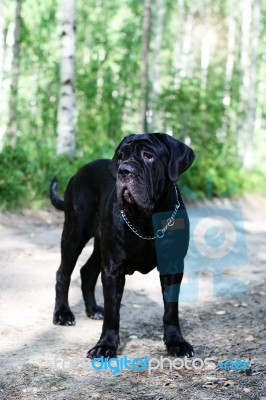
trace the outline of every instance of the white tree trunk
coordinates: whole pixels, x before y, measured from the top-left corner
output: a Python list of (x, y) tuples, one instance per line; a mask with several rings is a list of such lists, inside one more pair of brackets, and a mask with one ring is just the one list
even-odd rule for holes
[(152, 108), (152, 114), (148, 120), (148, 124), (150, 124), (150, 131), (161, 131), (162, 129), (158, 112), (154, 110), (158, 96), (160, 93), (161, 83), (160, 79), (161, 73), (161, 47), (163, 31), (164, 11), (164, 0), (156, 0), (156, 8), (157, 12), (155, 24), (154, 41), (153, 51), (154, 55), (151, 71), (151, 85), (152, 83), (150, 98)]
[(177, 18), (178, 29), (176, 41), (174, 51), (174, 57), (173, 64), (175, 72), (175, 77), (174, 86), (179, 89), (180, 85), (181, 79), (186, 74), (184, 69), (185, 63), (185, 54), (186, 49), (184, 47), (187, 43), (187, 39), (185, 33), (185, 26), (187, 26), (187, 22), (185, 22), (184, 0), (177, 0), (178, 12), (178, 20)]
[(75, 150), (75, 133), (74, 129), (75, 111), (74, 79), (74, 73), (75, 51), (76, 23), (75, 19), (76, 15), (76, 0), (61, 0), (60, 17), (60, 21), (61, 53), (60, 78), (60, 85), (61, 83), (57, 120), (57, 154), (65, 154), (72, 156)]
[(240, 88), (240, 100), (239, 105), (237, 127), (238, 125), (238, 152), (241, 159), (243, 160), (245, 151), (246, 143), (246, 137), (247, 127), (245, 115), (248, 103), (249, 81), (250, 77), (249, 73), (250, 69), (250, 39), (251, 17), (251, 8), (252, 0), (242, 0), (242, 5), (241, 9), (242, 13), (241, 32), (240, 65), (240, 70), (242, 81)]
[(227, 56), (226, 61), (225, 80), (225, 84), (223, 98), (223, 103), (226, 108), (224, 113), (222, 129), (221, 130), (222, 136), (225, 140), (229, 131), (230, 126), (236, 123), (236, 115), (232, 112), (232, 108), (229, 107), (231, 103), (231, 87), (232, 81), (235, 62), (236, 41), (237, 25), (237, 14), (239, 10), (238, 5), (238, 0), (227, 0), (227, 31), (228, 29), (227, 38)]
[[(256, 119), (254, 131), (256, 132), (256, 142), (260, 144), (265, 142), (265, 120), (264, 116), (265, 104), (266, 82), (266, 54), (263, 54), (260, 64), (259, 77), (257, 89)], [(265, 150), (264, 146), (259, 146), (256, 150), (256, 161), (259, 162), (263, 161), (265, 157)]]
[[(241, 44), (240, 65), (241, 69), (243, 72), (248, 74), (249, 60), (249, 53), (250, 39), (251, 17), (251, 10), (252, 0), (242, 0), (242, 13), (241, 34)], [(245, 81), (244, 79), (244, 83), (246, 83)]]
[(184, 0), (177, 0), (178, 10), (178, 28), (177, 37), (174, 52), (174, 56), (173, 65), (175, 72), (175, 77), (174, 84), (175, 88), (179, 88), (183, 77), (193, 77), (193, 51), (192, 47), (193, 39), (193, 35), (194, 13), (196, 9), (196, 5), (192, 2), (189, 4), (189, 8), (186, 14), (185, 9), (185, 4)]
[(151, 10), (152, 0), (144, 0), (144, 14), (143, 23), (142, 46), (141, 59), (140, 72), (141, 94), (140, 102), (139, 119), (139, 127), (140, 133), (146, 132), (147, 128), (147, 121), (146, 117), (147, 109), (148, 81), (149, 77), (148, 64), (149, 44), (151, 24)]
[(260, 25), (260, 0), (255, 0), (254, 3), (252, 19), (251, 50), (251, 59), (250, 72), (249, 83), (250, 81), (248, 96), (248, 105), (247, 128), (247, 143), (244, 156), (243, 165), (245, 169), (250, 169), (253, 165), (253, 155), (254, 135), (254, 131), (256, 119), (256, 106), (257, 72), (258, 50), (259, 43)]
[(238, 12), (238, 0), (228, 0), (228, 10), (227, 23), (228, 27), (227, 46), (226, 74), (225, 75), (226, 79), (224, 96), (223, 100), (224, 106), (229, 106), (231, 102), (230, 90), (234, 67), (235, 59), (236, 37), (236, 12)]
[[(6, 33), (4, 29), (2, 57), (3, 57), (3, 67), (2, 75), (0, 101), (1, 105), (0, 124), (0, 151), (2, 150), (5, 143), (5, 139), (7, 135), (8, 131), (9, 114), (10, 102), (6, 101), (9, 97), (11, 93), (11, 87), (13, 75), (11, 74), (15, 54), (14, 50), (15, 40), (15, 29), (16, 27), (15, 18), (10, 21), (6, 29)], [(12, 8), (12, 13), (16, 14), (16, 3), (13, 3)], [(4, 16), (2, 13), (2, 19)]]
[(4, 57), (4, 13), (3, 0), (0, 0), (0, 101), (1, 103), (2, 93), (2, 87), (3, 75)]
[[(4, 1), (0, 0), (0, 107), (1, 113), (2, 114), (3, 106), (2, 108), (3, 102), (3, 78), (4, 58), (4, 11), (3, 2)], [(4, 142), (4, 135), (2, 115), (1, 114), (0, 120), (0, 152), (2, 151)]]
[(206, 10), (202, 4), (203, 10), (199, 9), (199, 12), (203, 21), (206, 19), (206, 26), (202, 26), (202, 32), (198, 31), (198, 35), (202, 35), (201, 40), (201, 87), (203, 92), (206, 90), (208, 77), (208, 72), (211, 61), (215, 48), (217, 39), (217, 35), (214, 26), (208, 24), (208, 16), (211, 15), (212, 11), (211, 7), (206, 7)]
[(205, 91), (207, 84), (207, 77), (211, 54), (211, 42), (209, 34), (205, 34), (202, 39), (201, 54), (201, 87), (203, 91)]
[(9, 119), (7, 132), (8, 136), (9, 142), (13, 148), (16, 144), (17, 138), (17, 99), (19, 78), (20, 68), (20, 43), (21, 21), (21, 14), (22, 0), (16, 0), (15, 23), (14, 38), (13, 51), (13, 55), (11, 71), (10, 101), (9, 102)]

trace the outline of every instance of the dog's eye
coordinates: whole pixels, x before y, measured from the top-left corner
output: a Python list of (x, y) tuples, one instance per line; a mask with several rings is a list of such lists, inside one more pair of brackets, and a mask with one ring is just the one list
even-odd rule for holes
[(145, 161), (153, 161), (153, 155), (147, 152), (143, 152), (143, 157)]

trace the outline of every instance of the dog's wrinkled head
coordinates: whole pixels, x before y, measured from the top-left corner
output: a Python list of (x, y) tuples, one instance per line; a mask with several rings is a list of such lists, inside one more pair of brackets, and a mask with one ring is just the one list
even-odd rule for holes
[(166, 134), (158, 133), (148, 133), (144, 134), (132, 134), (124, 138), (116, 150), (111, 165), (111, 172), (116, 181), (118, 202), (121, 209), (127, 210), (129, 204), (135, 204), (140, 208), (149, 212), (154, 208), (168, 184), (176, 181), (181, 173), (188, 169), (194, 160), (195, 155), (190, 147)]

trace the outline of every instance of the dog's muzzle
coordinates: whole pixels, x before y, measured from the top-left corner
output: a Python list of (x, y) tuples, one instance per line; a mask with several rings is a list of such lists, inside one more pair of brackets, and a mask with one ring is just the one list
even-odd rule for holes
[(135, 167), (130, 164), (126, 163), (123, 163), (119, 166), (118, 171), (118, 180), (123, 181), (127, 181), (131, 180), (133, 176), (136, 171)]
[(117, 182), (118, 196), (122, 201), (130, 204), (134, 204), (135, 202), (132, 192), (133, 191), (134, 179), (136, 171), (136, 168), (130, 164), (126, 163), (122, 163), (119, 167), (117, 173)]
[(135, 205), (144, 210), (149, 210), (149, 211), (153, 208), (154, 204), (150, 197), (149, 185), (149, 181), (143, 178), (143, 167), (144, 166), (125, 161), (120, 164), (117, 171), (117, 178), (116, 182), (118, 203), (121, 209), (128, 212), (128, 205)]

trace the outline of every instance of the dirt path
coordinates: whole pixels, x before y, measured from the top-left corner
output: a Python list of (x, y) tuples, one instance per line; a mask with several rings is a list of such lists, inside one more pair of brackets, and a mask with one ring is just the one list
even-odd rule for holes
[[(0, 215), (1, 252), (0, 261), (0, 313), (1, 317), (0, 338), (0, 399), (80, 399), (183, 399), (187, 400), (232, 399), (266, 399), (265, 366), (265, 331), (266, 200), (261, 198), (253, 198), (240, 201), (244, 212), (248, 254), (248, 265), (226, 270), (226, 276), (241, 279), (247, 286), (248, 294), (239, 298), (213, 297), (211, 289), (212, 277), (208, 271), (201, 271), (199, 282), (199, 301), (181, 303), (181, 322), (184, 335), (194, 346), (197, 358), (214, 357), (216, 364), (227, 359), (251, 361), (251, 369), (244, 371), (202, 368), (197, 370), (184, 368), (170, 370), (167, 361), (163, 368), (151, 371), (124, 370), (114, 375), (109, 369), (96, 371), (85, 357), (87, 351), (99, 338), (102, 322), (88, 319), (85, 315), (80, 288), (79, 267), (74, 270), (70, 293), (70, 303), (75, 314), (77, 323), (75, 327), (61, 327), (52, 325), (55, 274), (60, 258), (59, 245), (63, 219), (63, 215), (53, 211), (34, 212), (28, 211)], [(161, 293), (157, 270), (145, 276), (136, 273), (127, 279), (121, 311), (121, 344), (118, 357), (126, 356), (129, 360), (138, 357), (167, 357), (162, 340), (162, 319), (163, 311)], [(78, 262), (81, 267), (92, 248), (89, 244)], [(102, 304), (101, 284), (97, 285), (98, 303)]]

